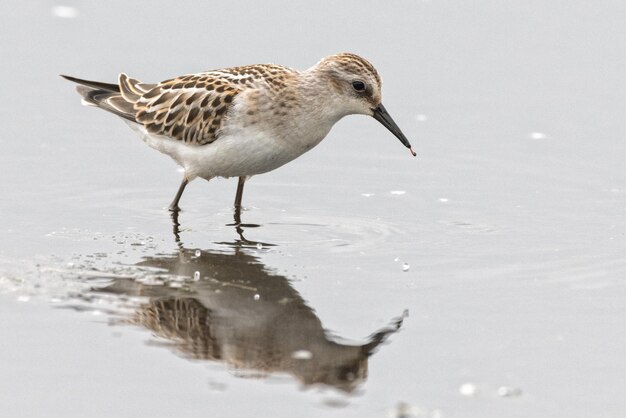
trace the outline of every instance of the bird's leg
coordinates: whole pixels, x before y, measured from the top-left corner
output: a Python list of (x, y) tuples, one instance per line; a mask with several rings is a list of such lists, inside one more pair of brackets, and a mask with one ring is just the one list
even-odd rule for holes
[(241, 204), (244, 185), (246, 180), (246, 176), (239, 177), (235, 200), (234, 205), (235, 212), (234, 213), (234, 220), (237, 225), (241, 223)]
[(246, 180), (246, 176), (241, 176), (243, 177), (239, 177), (238, 184), (235, 201), (234, 204), (235, 208), (240, 208), (241, 206), (242, 197), (244, 185)]
[(169, 211), (174, 212), (178, 212), (180, 209), (178, 205), (180, 199), (188, 182), (188, 180), (184, 177), (179, 188), (175, 197), (169, 207)]

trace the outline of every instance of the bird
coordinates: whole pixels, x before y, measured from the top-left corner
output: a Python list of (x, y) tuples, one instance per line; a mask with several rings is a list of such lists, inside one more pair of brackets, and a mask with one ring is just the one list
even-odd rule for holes
[(354, 53), (341, 53), (323, 58), (310, 68), (301, 71), (280, 65), (270, 64), (247, 65), (184, 75), (156, 83), (146, 83), (121, 73), (116, 84), (85, 80), (67, 75), (60, 76), (75, 83), (83, 104), (100, 108), (121, 118), (137, 131), (146, 144), (174, 159), (184, 170), (183, 179), (168, 210), (178, 213), (180, 199), (188, 183), (197, 178), (205, 179), (239, 177), (234, 207), (238, 211), (241, 207), (244, 184), (250, 177), (271, 171), (297, 158), (321, 142), (327, 135), (335, 123), (347, 115), (360, 114), (372, 116), (390, 131), (416, 157), (410, 143), (383, 105), (381, 99), (382, 82), (379, 73), (369, 61)]

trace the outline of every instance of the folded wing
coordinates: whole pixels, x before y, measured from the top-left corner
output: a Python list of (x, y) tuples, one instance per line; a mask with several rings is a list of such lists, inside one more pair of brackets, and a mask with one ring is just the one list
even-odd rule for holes
[(166, 136), (189, 144), (204, 145), (215, 141), (218, 137), (227, 112), (241, 88), (228, 80), (209, 73), (202, 73), (180, 77), (160, 83), (146, 92), (142, 92), (142, 85), (136, 80), (120, 77), (121, 96), (126, 100), (133, 103), (136, 113), (135, 118), (138, 123), (143, 124), (149, 133)]

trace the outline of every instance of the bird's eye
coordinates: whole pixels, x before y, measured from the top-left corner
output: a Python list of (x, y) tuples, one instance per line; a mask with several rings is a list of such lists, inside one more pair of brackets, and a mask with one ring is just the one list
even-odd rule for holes
[(354, 81), (352, 84), (353, 87), (356, 91), (361, 92), (365, 91), (365, 83), (361, 81)]

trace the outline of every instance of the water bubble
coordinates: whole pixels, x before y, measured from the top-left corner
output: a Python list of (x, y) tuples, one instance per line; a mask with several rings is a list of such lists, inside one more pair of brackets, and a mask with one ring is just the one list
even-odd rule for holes
[(506, 386), (502, 386), (498, 388), (497, 392), (498, 396), (503, 397), (516, 397), (521, 395), (523, 391), (519, 388)]
[(260, 300), (260, 296), (259, 294), (255, 294), (254, 296), (254, 300), (256, 301)]
[(477, 387), (472, 383), (464, 383), (459, 387), (459, 391), (462, 396), (468, 397), (472, 397), (476, 395), (477, 393)]
[(388, 418), (424, 418), (428, 417), (427, 411), (415, 405), (412, 405), (406, 402), (401, 402), (388, 412)]
[(393, 195), (402, 195), (406, 194), (406, 191), (400, 190), (394, 190), (390, 192)]
[(200, 257), (201, 255), (201, 250), (197, 249), (196, 248), (194, 255), (195, 253), (195, 257)]
[(533, 132), (529, 134), (530, 139), (536, 140), (540, 140), (548, 138), (548, 137), (545, 133), (537, 132)]
[(256, 246), (257, 249), (261, 250), (263, 248), (263, 244), (261, 243), (257, 243)]
[(299, 350), (292, 352), (291, 357), (294, 359), (304, 360), (308, 360), (312, 358), (313, 356), (312, 352), (308, 350)]
[(405, 272), (409, 271), (410, 267), (409, 263), (405, 263), (407, 262), (403, 263), (402, 268), (404, 272)]
[(366, 197), (371, 197), (375, 195), (374, 193), (362, 193), (361, 196)]
[(52, 8), (52, 14), (56, 17), (69, 19), (78, 17), (78, 11), (75, 7), (61, 5), (57, 5)]
[(200, 279), (200, 273), (199, 271), (195, 271), (193, 278), (194, 281), (199, 281)]
[(401, 259), (399, 257), (395, 257), (393, 261), (396, 262), (397, 262)]
[(444, 203), (449, 201), (449, 199), (447, 198), (440, 198), (438, 199), (440, 202), (444, 202)]

